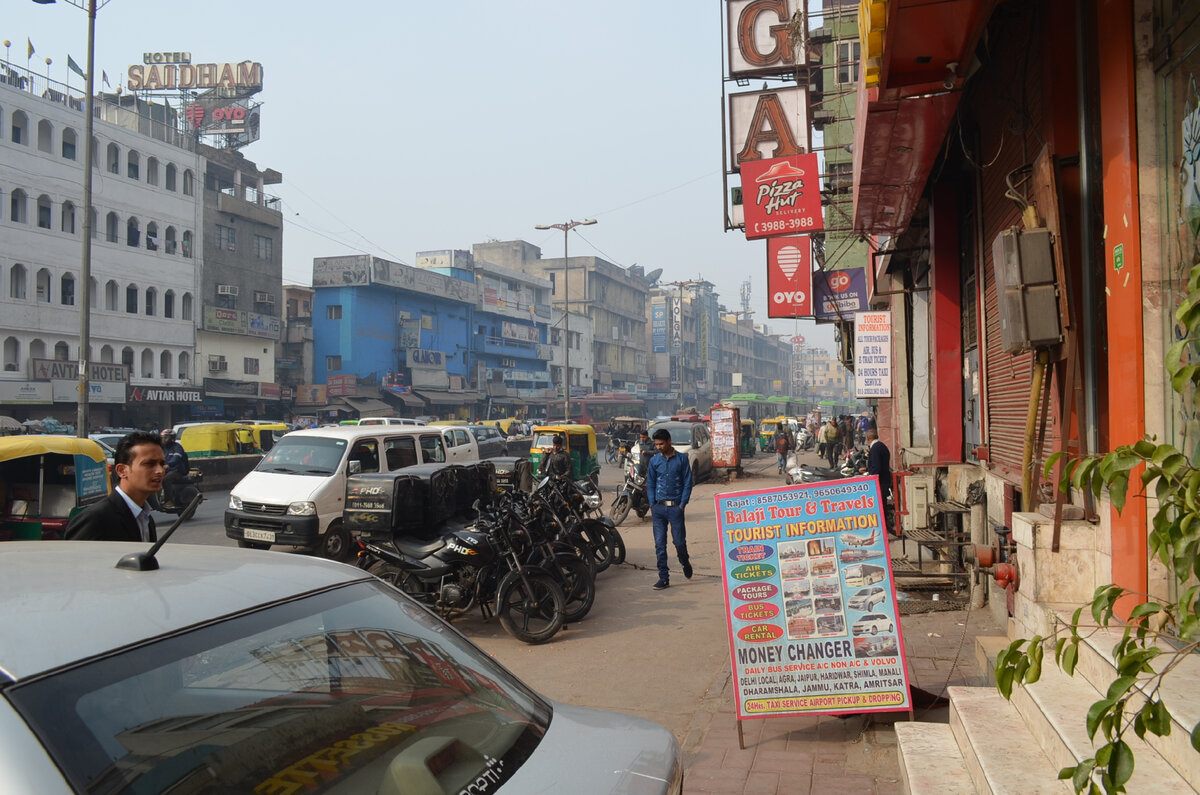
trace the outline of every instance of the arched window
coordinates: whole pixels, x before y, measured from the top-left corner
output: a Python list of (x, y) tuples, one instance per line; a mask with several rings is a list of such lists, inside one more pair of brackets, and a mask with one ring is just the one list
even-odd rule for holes
[(141, 373), (144, 378), (154, 378), (154, 355), (152, 349), (146, 348), (141, 352)]
[(25, 300), (27, 288), (26, 284), (27, 272), (25, 266), (21, 264), (14, 264), (10, 271), (10, 289), (9, 287), (10, 298), (21, 300)]
[(140, 228), (138, 219), (135, 217), (131, 217), (127, 220), (126, 229), (127, 245), (131, 247), (137, 247), (140, 242)]
[(50, 198), (44, 194), (39, 196), (37, 203), (37, 227), (45, 229), (52, 229), (52, 203)]
[(75, 207), (73, 203), (69, 201), (64, 201), (61, 208), (61, 231), (65, 233), (72, 234), (76, 233)]
[(106, 344), (102, 346), (100, 353), (100, 361), (104, 363), (114, 363), (114, 350), (111, 345)]
[(172, 378), (172, 370), (171, 366), (172, 362), (172, 357), (170, 351), (164, 351), (160, 354), (159, 377), (163, 379), (168, 379)]
[(120, 149), (118, 145), (114, 143), (110, 143), (107, 148), (106, 164), (108, 172), (119, 175), (120, 171)]
[(194, 174), (190, 169), (184, 170), (183, 179), (183, 194), (190, 196), (194, 194)]
[(163, 308), (163, 316), (166, 318), (173, 318), (175, 310), (175, 294), (173, 290), (169, 289), (164, 293)]
[(29, 141), (29, 124), (27, 115), (22, 111), (18, 110), (11, 113), (11, 139), (13, 143), (24, 145), (28, 145)]
[(127, 346), (122, 349), (121, 356), (121, 363), (132, 369), (134, 365), (134, 352), (132, 347)]
[(157, 251), (159, 247), (160, 242), (158, 238), (158, 225), (154, 222), (148, 222), (146, 228), (146, 249), (152, 251)]
[(60, 341), (55, 344), (54, 353), (54, 359), (57, 361), (65, 361), (69, 360), (69, 349), (68, 344), (64, 341)]
[(20, 343), (16, 338), (10, 336), (5, 339), (3, 349), (3, 355), (4, 371), (15, 372), (19, 370), (20, 360)]
[(136, 284), (130, 283), (126, 288), (126, 301), (125, 312), (131, 314), (137, 314), (138, 310), (138, 302), (139, 290)]
[(190, 355), (186, 351), (180, 353), (178, 359), (178, 378), (184, 380), (190, 379), (190, 373), (191, 369), (190, 360)]
[(146, 180), (149, 185), (157, 186), (159, 179), (158, 174), (159, 162), (157, 158), (152, 156), (147, 158), (146, 167), (147, 175)]
[(17, 223), (27, 223), (27, 195), (24, 190), (18, 188), (13, 190), (11, 194), (10, 207), (10, 220)]
[(51, 279), (50, 270), (43, 268), (37, 272), (36, 279), (36, 284), (37, 302), (49, 303), (51, 299)]
[(116, 211), (110, 211), (106, 217), (106, 229), (105, 238), (108, 243), (118, 243), (119, 218)]
[(76, 133), (70, 126), (63, 129), (62, 137), (61, 152), (63, 159), (76, 160), (76, 154), (77, 138)]
[(155, 287), (148, 287), (145, 294), (145, 314), (149, 316), (154, 316), (156, 313), (157, 291)]
[(184, 320), (192, 320), (192, 297), (191, 293), (184, 293), (182, 298), (181, 307), (181, 318)]
[(184, 258), (191, 258), (193, 253), (192, 248), (192, 234), (190, 230), (184, 230), (182, 237), (182, 254)]
[(165, 176), (165, 188), (170, 191), (176, 191), (176, 177), (177, 171), (176, 166), (172, 163), (168, 163), (166, 167)]
[(75, 305), (75, 277), (69, 272), (62, 275), (60, 279), (60, 301), (62, 305), (71, 306)]
[(128, 178), (136, 180), (140, 178), (140, 157), (138, 152), (134, 150), (130, 150), (127, 155), (127, 174)]
[(175, 227), (171, 226), (167, 226), (165, 234), (165, 243), (164, 247), (165, 253), (173, 255), (177, 250), (177, 235)]
[(37, 148), (41, 151), (50, 154), (52, 150), (53, 126), (49, 120), (43, 119), (38, 122), (38, 133)]
[(31, 359), (43, 359), (47, 358), (46, 353), (46, 345), (44, 341), (40, 339), (33, 339), (29, 346), (29, 355)]
[(110, 280), (106, 283), (105, 290), (105, 304), (104, 308), (109, 311), (118, 311), (119, 287), (115, 280)]

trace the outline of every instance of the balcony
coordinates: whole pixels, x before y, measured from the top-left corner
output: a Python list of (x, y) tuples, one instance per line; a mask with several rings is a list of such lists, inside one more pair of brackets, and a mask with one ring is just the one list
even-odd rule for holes
[(538, 354), (540, 347), (538, 343), (521, 341), (498, 337), (482, 337), (481, 353), (513, 357), (528, 358), (541, 358)]

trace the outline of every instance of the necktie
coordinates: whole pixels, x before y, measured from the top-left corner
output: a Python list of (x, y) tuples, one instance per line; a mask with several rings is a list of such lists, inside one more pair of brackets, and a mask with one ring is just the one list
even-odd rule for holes
[(149, 525), (151, 516), (149, 508), (144, 506), (138, 515), (137, 520), (139, 525), (142, 541), (147, 543), (150, 539)]

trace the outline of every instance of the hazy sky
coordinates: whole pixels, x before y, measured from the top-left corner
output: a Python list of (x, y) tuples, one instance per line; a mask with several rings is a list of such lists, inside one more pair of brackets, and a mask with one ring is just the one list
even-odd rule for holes
[[(283, 173), (283, 184), (267, 188), (284, 202), (284, 281), (309, 283), (312, 257), (367, 253), (411, 264), (420, 249), (469, 248), (476, 242), (522, 238), (542, 247), (544, 257), (562, 256), (562, 232), (535, 230), (533, 226), (594, 217), (599, 223), (571, 234), (570, 254), (599, 256), (617, 264), (664, 269), (664, 282), (701, 277), (713, 281), (726, 307), (740, 310), (739, 289), (750, 278), (755, 322), (832, 349), (832, 327), (766, 317), (765, 243), (723, 230), (721, 103), (722, 4), (711, 0), (607, 0), (599, 3), (477, 0), (324, 2), (272, 0), (111, 0), (96, 15), (96, 68), (116, 83), (147, 51), (188, 51), (194, 63), (256, 61), (263, 65), (261, 140), (242, 150), (250, 160)], [(0, 20), (0, 40), (11, 40), (10, 61), (24, 65), (27, 37), (36, 49), (31, 67), (61, 81), (67, 79), (67, 55), (85, 66), (87, 15), (64, 0), (54, 5), (8, 0)], [(83, 79), (70, 73), (71, 84), (82, 94)]]

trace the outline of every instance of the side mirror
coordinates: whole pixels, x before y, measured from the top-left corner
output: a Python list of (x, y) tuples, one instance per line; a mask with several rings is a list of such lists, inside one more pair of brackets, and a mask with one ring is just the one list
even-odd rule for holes
[(361, 461), (357, 460), (351, 460), (348, 464), (348, 474), (353, 475), (360, 474), (362, 469)]

